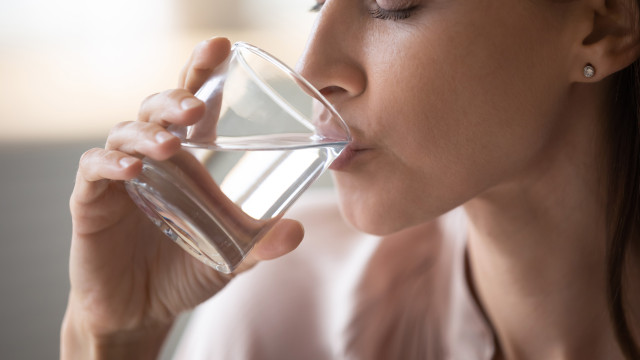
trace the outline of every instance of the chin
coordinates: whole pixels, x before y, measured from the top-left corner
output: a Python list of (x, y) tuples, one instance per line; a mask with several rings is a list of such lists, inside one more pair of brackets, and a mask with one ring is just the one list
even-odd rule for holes
[(361, 193), (348, 193), (344, 194), (339, 189), (340, 209), (342, 215), (348, 223), (357, 229), (363, 232), (374, 235), (381, 236), (389, 235), (399, 231), (425, 222), (430, 219), (418, 216), (416, 212), (407, 213), (407, 208), (406, 204), (401, 204), (398, 200), (377, 195), (364, 195)]

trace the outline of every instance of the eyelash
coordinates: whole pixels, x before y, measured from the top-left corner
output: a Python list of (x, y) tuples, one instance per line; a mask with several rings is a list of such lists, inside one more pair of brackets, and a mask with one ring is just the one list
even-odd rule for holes
[(395, 21), (404, 20), (410, 17), (414, 12), (416, 10), (416, 6), (412, 6), (406, 9), (388, 10), (381, 8), (376, 4), (376, 8), (369, 10), (369, 13), (374, 19), (389, 20)]
[[(397, 21), (402, 20), (409, 18), (413, 14), (417, 7), (418, 6), (412, 6), (406, 9), (388, 10), (381, 8), (376, 4), (374, 9), (368, 11), (372, 18), (376, 19)], [(318, 2), (309, 10), (312, 12), (319, 12), (324, 4), (324, 2)]]
[(322, 8), (324, 4), (324, 2), (316, 2), (311, 9), (308, 10), (311, 12), (319, 12)]

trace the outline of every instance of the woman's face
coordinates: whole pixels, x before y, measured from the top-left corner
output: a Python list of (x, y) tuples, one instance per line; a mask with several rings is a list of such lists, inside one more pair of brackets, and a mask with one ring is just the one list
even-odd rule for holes
[(298, 70), (324, 93), (336, 107), (352, 130), (354, 142), (348, 157), (334, 172), (344, 214), (356, 227), (372, 233), (385, 234), (429, 220), (518, 175), (540, 158), (560, 123), (560, 114), (570, 86), (569, 71), (582, 71), (571, 68), (569, 52), (572, 34), (566, 15), (571, 3), (520, 0), (327, 0), (322, 7), (306, 50), (299, 63)]

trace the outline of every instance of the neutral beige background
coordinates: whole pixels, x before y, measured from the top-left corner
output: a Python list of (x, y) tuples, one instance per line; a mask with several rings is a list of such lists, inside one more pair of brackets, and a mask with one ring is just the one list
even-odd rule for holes
[(58, 356), (59, 325), (63, 315), (68, 289), (67, 266), (71, 227), (68, 205), (78, 159), (85, 150), (102, 144), (110, 127), (123, 120), (134, 120), (141, 100), (148, 95), (174, 86), (180, 68), (197, 42), (215, 35), (221, 35), (259, 45), (292, 65), (303, 47), (314, 16), (307, 11), (314, 3), (309, 0), (113, 0), (103, 2), (80, 0), (1, 0), (0, 6), (0, 168), (0, 359), (52, 359)]
[(103, 136), (115, 122), (134, 119), (140, 102), (146, 95), (174, 86), (178, 72), (193, 48), (199, 41), (215, 35), (227, 36), (236, 41), (243, 40), (264, 48), (291, 65), (295, 64), (313, 20), (313, 15), (307, 11), (313, 3), (308, 0), (189, 0), (113, 0), (105, 2), (74, 0), (5, 0), (0, 3), (0, 119), (2, 123), (0, 141), (31, 139), (61, 140)]

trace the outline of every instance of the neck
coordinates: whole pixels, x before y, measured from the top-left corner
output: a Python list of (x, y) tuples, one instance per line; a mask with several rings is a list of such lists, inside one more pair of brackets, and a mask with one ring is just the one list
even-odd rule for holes
[[(572, 93), (582, 101), (574, 101), (558, 122), (557, 136), (545, 147), (545, 151), (519, 174), (482, 194), (465, 205), (470, 221), (469, 258), (473, 281), (480, 302), (497, 335), (502, 354), (509, 359), (609, 359), (622, 358), (615, 341), (607, 310), (605, 269), (606, 259), (606, 184), (603, 151), (604, 147), (603, 114), (604, 105), (594, 101), (602, 94), (593, 94), (592, 89), (578, 89)], [(591, 109), (585, 106), (585, 99), (593, 99)]]

